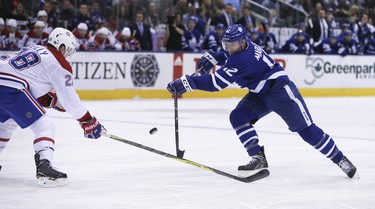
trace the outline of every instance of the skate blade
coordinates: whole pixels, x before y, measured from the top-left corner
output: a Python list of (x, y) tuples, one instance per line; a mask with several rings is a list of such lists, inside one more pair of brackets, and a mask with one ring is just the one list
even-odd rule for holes
[(238, 170), (238, 176), (244, 178), (251, 176), (264, 169), (267, 169), (267, 167), (263, 168), (258, 168), (260, 169), (246, 171), (242, 170)]
[(67, 178), (62, 178), (54, 179), (47, 177), (39, 177), (38, 180), (38, 185), (41, 187), (48, 188), (57, 187), (66, 186), (68, 185)]

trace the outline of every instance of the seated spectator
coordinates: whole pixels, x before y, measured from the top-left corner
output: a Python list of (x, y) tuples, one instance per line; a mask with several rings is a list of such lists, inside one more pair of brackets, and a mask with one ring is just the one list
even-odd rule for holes
[(113, 47), (110, 40), (108, 36), (109, 36), (110, 32), (107, 28), (103, 27), (99, 29), (98, 29), (95, 35), (90, 37), (88, 41), (87, 48), (87, 50), (93, 51), (104, 50), (109, 50), (113, 49)]
[(359, 21), (353, 25), (353, 33), (357, 35), (360, 45), (364, 47), (370, 40), (372, 35), (372, 34), (375, 30), (374, 26), (369, 23), (369, 19), (367, 14), (362, 14), (360, 21)]
[(215, 31), (213, 31), (207, 35), (204, 42), (203, 43), (203, 49), (210, 50), (217, 52), (222, 51), (221, 38), (225, 29), (225, 26), (222, 24), (220, 23), (215, 26)]
[(321, 54), (338, 54), (338, 51), (341, 46), (341, 43), (337, 41), (337, 37), (332, 34), (330, 34), (330, 37), (318, 42), (314, 43), (314, 53)]
[(195, 17), (197, 17), (197, 22), (196, 29), (204, 36), (206, 35), (207, 21), (206, 13), (206, 9), (201, 7), (199, 8), (197, 8), (196, 11), (197, 13)]
[(45, 32), (44, 31), (45, 27), (45, 23), (42, 21), (37, 21), (34, 25), (34, 27), (26, 33), (20, 41), (18, 47), (19, 45), (19, 48), (37, 45), (46, 45), (48, 38), (49, 34)]
[(305, 33), (301, 30), (300, 30), (295, 34), (295, 38), (293, 37), (287, 41), (284, 45), (281, 50), (283, 52), (299, 54), (306, 54), (310, 55), (312, 52), (312, 48), (309, 43), (308, 40), (305, 39)]
[[(260, 34), (260, 37), (263, 41), (263, 45), (261, 46), (264, 51), (268, 53), (274, 53), (279, 50), (278, 44), (275, 37), (274, 33), (270, 32), (270, 23), (267, 21), (262, 24), (264, 28), (264, 32)], [(305, 39), (308, 40), (310, 39)]]
[(9, 50), (15, 50), (19, 49), (18, 46), (18, 42), (22, 39), (22, 35), (21, 34), (17, 29), (17, 23), (15, 19), (8, 19), (6, 23), (6, 27), (3, 30), (1, 34), (1, 36), (3, 36), (4, 37), (2, 42), (0, 45), (0, 49)]
[(73, 24), (73, 20), (75, 11), (75, 9), (70, 0), (64, 0), (63, 2), (61, 11), (59, 21), (60, 21), (59, 25), (63, 27), (68, 29), (72, 31), (72, 30), (76, 29), (71, 25)]
[[(56, 28), (58, 23), (56, 11), (56, 4), (52, 4), (52, 2), (48, 1), (44, 1), (43, 9), (47, 14), (48, 15), (47, 20), (47, 25), (48, 25), (53, 28)], [(56, 1), (55, 3), (57, 3)]]
[(246, 6), (244, 6), (242, 10), (243, 17), (242, 15), (242, 17), (238, 19), (236, 23), (239, 24), (243, 25), (246, 29), (248, 31), (256, 27), (256, 21), (254, 17), (252, 16), (251, 15), (251, 11), (250, 7)]
[(16, 4), (16, 8), (14, 9), (12, 18), (16, 19), (17, 20), (27, 20), (28, 18), (27, 9), (26, 11), (25, 5), (21, 2), (17, 2)]
[[(351, 28), (349, 24), (347, 23), (343, 23), (341, 27), (341, 32), (338, 36), (338, 38), (337, 36), (339, 42), (343, 42), (344, 40), (344, 34), (349, 31), (351, 31)], [(358, 36), (356, 34), (352, 33), (352, 39), (356, 41), (357, 42), (359, 42)]]
[(77, 41), (78, 47), (77, 45), (77, 50), (81, 50), (82, 51), (87, 50), (87, 47), (89, 38), (88, 27), (86, 23), (79, 23), (76, 29), (75, 28), (72, 32), (75, 36)]
[(130, 28), (126, 27), (124, 27), (122, 31), (115, 36), (115, 42), (114, 44), (115, 50), (122, 51), (139, 51), (141, 48), (139, 42), (131, 36), (131, 33)]
[[(95, 1), (94, 1), (91, 6), (90, 16), (91, 18), (91, 22), (96, 23), (106, 22), (103, 20), (105, 20), (102, 10), (100, 7), (99, 2)], [(99, 26), (97, 29), (100, 28)]]
[(48, 33), (49, 34), (53, 29), (53, 27), (52, 26), (48, 24), (48, 16), (46, 11), (45, 10), (42, 10), (38, 11), (37, 15), (37, 19), (44, 22), (45, 24), (44, 32)]
[(217, 25), (216, 24), (220, 23), (224, 24), (225, 27), (227, 27), (235, 23), (235, 18), (233, 17), (234, 11), (233, 5), (231, 3), (227, 3), (222, 11), (222, 14), (215, 17), (213, 19), (211, 24)]
[(0, 43), (2, 43), (2, 41), (3, 41), (5, 37), (2, 33), (2, 32), (5, 28), (5, 23), (3, 19), (3, 18), (0, 17)]
[(261, 46), (263, 46), (263, 41), (260, 36), (259, 32), (254, 28), (253, 27), (250, 31), (250, 38), (252, 41), (253, 42), (258, 45)]
[(187, 24), (187, 29), (182, 37), (182, 49), (183, 51), (198, 52), (201, 50), (202, 46), (203, 39), (202, 34), (200, 34), (198, 30), (195, 29), (195, 26), (197, 21), (196, 17), (190, 17)]
[(339, 50), (338, 51), (341, 56), (345, 56), (349, 54), (351, 55), (355, 55), (359, 53), (358, 42), (355, 41), (352, 37), (352, 32), (350, 31), (346, 31), (344, 34), (344, 38), (342, 42), (341, 41), (341, 46)]
[(81, 3), (78, 12), (78, 14), (74, 17), (72, 27), (75, 28), (79, 25), (78, 24), (82, 22), (87, 24), (89, 33), (90, 32), (95, 31), (95, 27), (93, 22), (92, 21), (90, 17), (90, 14), (88, 9), (88, 5), (85, 3)]
[(375, 36), (374, 39), (373, 37), (365, 47), (364, 50), (364, 54), (369, 55), (375, 55)]

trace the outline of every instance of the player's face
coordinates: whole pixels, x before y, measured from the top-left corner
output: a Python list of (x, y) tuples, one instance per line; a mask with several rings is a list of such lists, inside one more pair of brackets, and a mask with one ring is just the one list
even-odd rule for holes
[(233, 42), (222, 42), (222, 46), (224, 50), (229, 51), (227, 52), (231, 55), (239, 51), (241, 51), (241, 46), (240, 41), (235, 41)]
[(79, 35), (84, 36), (85, 35), (87, 31), (86, 30), (78, 29), (78, 31)]
[(39, 36), (41, 36), (43, 33), (44, 27), (36, 26), (38, 27), (35, 27), (36, 34)]
[(303, 36), (305, 35), (298, 35), (297, 38), (298, 43), (299, 42), (303, 42), (305, 37)]

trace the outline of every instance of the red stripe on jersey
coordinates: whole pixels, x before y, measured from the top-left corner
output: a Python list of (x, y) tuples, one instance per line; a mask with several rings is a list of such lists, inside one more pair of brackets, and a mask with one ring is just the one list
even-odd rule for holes
[(85, 115), (82, 117), (78, 119), (76, 119), (80, 122), (82, 122), (87, 121), (92, 119), (92, 117), (90, 113), (89, 112), (88, 110)]
[[(12, 80), (14, 79), (17, 83), (17, 81), (23, 83), (24, 87), (27, 89), (29, 89), (29, 85), (30, 86), (28, 82), (25, 80), (14, 75), (6, 73), (0, 73), (0, 75), (2, 75), (11, 77), (13, 78), (8, 78)], [(4, 78), (6, 78), (5, 76)]]
[(28, 91), (23, 89), (24, 90), (22, 90), (29, 99), (29, 100), (33, 102), (33, 103), (39, 110), (42, 114), (45, 114), (46, 112), (45, 110), (34, 98)]
[(39, 138), (34, 140), (34, 144), (35, 144), (42, 141), (49, 141), (53, 143), (54, 144), (55, 144), (54, 140), (50, 138), (46, 137), (41, 137)]
[(73, 74), (73, 71), (71, 66), (67, 60), (65, 58), (61, 52), (56, 49), (52, 47), (47, 47), (47, 48), (54, 56), (62, 67), (66, 70), (72, 74)]
[(0, 142), (7, 142), (11, 139), (8, 139), (0, 138)]

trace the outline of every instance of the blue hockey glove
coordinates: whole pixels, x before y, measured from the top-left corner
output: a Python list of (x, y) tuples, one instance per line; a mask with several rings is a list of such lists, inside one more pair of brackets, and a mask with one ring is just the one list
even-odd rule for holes
[(194, 91), (192, 90), (196, 89), (196, 85), (194, 81), (191, 79), (189, 75), (186, 75), (169, 83), (168, 82), (167, 88), (169, 92), (173, 94), (180, 95), (188, 91)]
[(95, 139), (100, 138), (101, 134), (102, 131), (106, 131), (106, 130), (99, 122), (94, 116), (91, 120), (83, 121), (85, 122), (80, 122), (80, 124), (81, 126), (84, 131), (84, 135), (86, 138)]
[(197, 67), (197, 69), (200, 69), (199, 73), (202, 75), (207, 74), (211, 71), (211, 70), (218, 62), (215, 58), (215, 52), (211, 51), (206, 51), (208, 52), (205, 52), (203, 56), (202, 56), (198, 62)]

